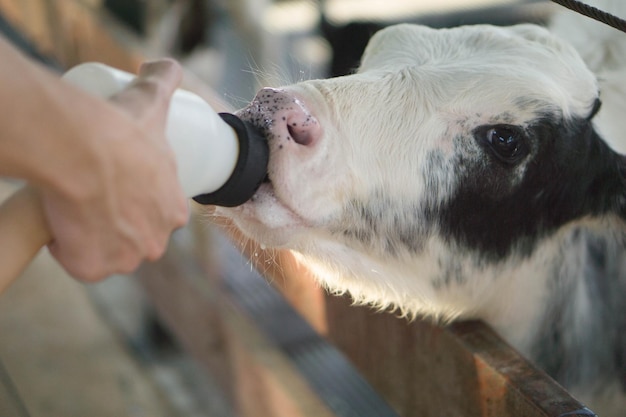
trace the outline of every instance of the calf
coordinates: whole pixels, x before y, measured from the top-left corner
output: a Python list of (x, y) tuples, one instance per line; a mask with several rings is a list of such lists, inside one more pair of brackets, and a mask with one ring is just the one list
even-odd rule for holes
[(540, 27), (525, 24), (506, 28), (479, 26), (437, 30), (411, 25), (399, 25), (379, 31), (369, 43), (357, 74), (332, 79), (307, 81), (280, 89), (263, 89), (239, 115), (259, 127), (266, 134), (271, 152), (268, 178), (249, 203), (234, 209), (219, 209), (218, 214), (230, 217), (247, 236), (269, 247), (292, 249), (332, 292), (349, 293), (356, 301), (382, 308), (393, 307), (407, 316), (427, 316), (442, 320), (474, 318), (485, 320), (513, 345), (591, 406), (617, 417), (626, 409), (623, 392), (626, 373), (626, 240), (625, 161), (600, 138), (592, 120), (599, 107), (598, 83), (575, 50)]

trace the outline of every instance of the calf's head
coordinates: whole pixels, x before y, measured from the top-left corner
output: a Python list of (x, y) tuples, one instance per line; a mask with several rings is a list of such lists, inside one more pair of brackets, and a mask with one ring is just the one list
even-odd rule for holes
[[(596, 80), (573, 49), (552, 37), (546, 30), (528, 24), (505, 28), (479, 26), (437, 30), (411, 25), (399, 25), (379, 31), (370, 41), (357, 74), (332, 79), (307, 81), (281, 89), (262, 89), (249, 106), (239, 111), (239, 116), (257, 125), (267, 136), (271, 152), (268, 178), (251, 201), (240, 207), (223, 211), (249, 236), (268, 246), (291, 248), (322, 270), (321, 279), (334, 289), (350, 291), (357, 299), (376, 303), (403, 305), (428, 300), (444, 281), (468, 282), (472, 271), (531, 254), (539, 240), (578, 216), (599, 214), (613, 204), (610, 188), (622, 186), (615, 181), (599, 182), (598, 178), (612, 175), (605, 166), (619, 163), (594, 132), (590, 120), (598, 99)], [(591, 191), (598, 195), (590, 199), (586, 194)]]

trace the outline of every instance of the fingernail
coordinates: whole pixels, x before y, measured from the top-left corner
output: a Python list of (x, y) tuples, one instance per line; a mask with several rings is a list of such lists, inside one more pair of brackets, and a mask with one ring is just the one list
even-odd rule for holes
[(142, 63), (139, 69), (139, 75), (144, 75), (142, 76), (150, 75), (162, 72), (168, 69), (177, 64), (171, 59), (167, 58), (163, 58), (158, 60), (148, 61)]

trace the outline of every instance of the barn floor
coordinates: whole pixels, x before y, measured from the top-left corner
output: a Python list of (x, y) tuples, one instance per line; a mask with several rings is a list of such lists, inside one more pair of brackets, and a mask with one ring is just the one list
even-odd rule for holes
[(83, 286), (66, 276), (46, 253), (42, 253), (19, 280), (0, 297), (0, 362), (0, 415), (44, 417), (61, 416), (171, 416), (172, 411), (148, 376), (148, 371), (129, 354), (116, 335), (97, 313)]

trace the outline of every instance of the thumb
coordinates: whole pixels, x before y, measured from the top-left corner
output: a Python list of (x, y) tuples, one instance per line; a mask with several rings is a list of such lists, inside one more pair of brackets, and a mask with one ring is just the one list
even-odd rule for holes
[(110, 98), (111, 101), (124, 108), (136, 118), (143, 118), (147, 117), (156, 128), (161, 129), (165, 127), (167, 113), (172, 95), (182, 80), (182, 69), (178, 63), (171, 59), (162, 59), (156, 61), (146, 62), (141, 65), (137, 77), (126, 89)]
[(167, 97), (171, 96), (179, 85), (182, 79), (182, 68), (175, 60), (167, 58), (158, 60), (143, 62), (138, 71), (138, 76), (135, 82), (140, 84), (143, 82), (156, 82), (161, 88), (156, 92)]

